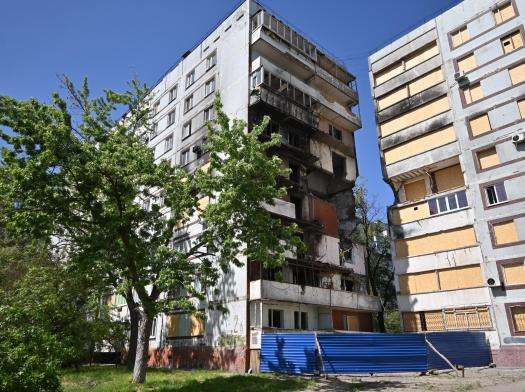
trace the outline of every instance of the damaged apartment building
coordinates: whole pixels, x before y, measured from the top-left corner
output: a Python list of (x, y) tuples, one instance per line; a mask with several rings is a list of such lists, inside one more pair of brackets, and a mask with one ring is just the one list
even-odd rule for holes
[(394, 191), (395, 201), (389, 210), (389, 216), (398, 300), (404, 331), (484, 330), (493, 350), (495, 363), (512, 365), (525, 364), (525, 65), (524, 29), (525, 0), (466, 0), (372, 54), (369, 59), (370, 78), (376, 111), (377, 129), (384, 178)]
[[(229, 117), (245, 120), (249, 128), (267, 115), (271, 118), (266, 134), (280, 133), (282, 142), (270, 152), (279, 155), (291, 174), (276, 180), (288, 189), (288, 196), (267, 207), (271, 214), (287, 222), (296, 222), (307, 248), (306, 253), (289, 257), (279, 270), (264, 269), (256, 260), (249, 260), (224, 275), (207, 300), (222, 303), (228, 312), (207, 311), (204, 321), (177, 309), (157, 317), (151, 332), (151, 348), (173, 350), (162, 360), (176, 356), (179, 349), (199, 346), (210, 350), (200, 358), (183, 350), (196, 366), (206, 366), (216, 358), (213, 350), (226, 344), (240, 347), (237, 354), (221, 363), (221, 367), (239, 370), (248, 369), (250, 361), (256, 367), (262, 332), (285, 330), (339, 330), (372, 331), (372, 315), (379, 309), (378, 299), (366, 293), (364, 262), (361, 249), (349, 244), (349, 234), (354, 226), (354, 209), (352, 191), (357, 175), (354, 132), (361, 127), (361, 121), (352, 109), (358, 102), (354, 76), (325, 51), (256, 2), (247, 0), (236, 9), (162, 77), (152, 89), (155, 129), (148, 142), (158, 161), (168, 160), (191, 171), (206, 165), (208, 159), (202, 148), (206, 135), (206, 121), (214, 118), (213, 100), (216, 93), (220, 92), (224, 110)], [(175, 246), (186, 246), (199, 235), (201, 226), (197, 215), (189, 225), (176, 233)], [(117, 298), (122, 306), (122, 316), (127, 312), (121, 299)], [(206, 310), (206, 301), (196, 305)]]

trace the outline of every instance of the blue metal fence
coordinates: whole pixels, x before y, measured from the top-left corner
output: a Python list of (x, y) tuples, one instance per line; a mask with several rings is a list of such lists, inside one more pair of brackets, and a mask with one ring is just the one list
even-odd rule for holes
[(260, 361), (260, 370), (263, 372), (276, 372), (294, 374), (311, 374), (315, 372), (317, 368), (317, 363), (315, 337), (313, 333), (273, 333), (262, 335)]
[(466, 367), (483, 366), (490, 364), (492, 360), (490, 347), (483, 332), (443, 332), (441, 333), (412, 333), (392, 334), (370, 333), (319, 333), (316, 340), (316, 333), (267, 333), (262, 335), (260, 363), (260, 371), (265, 372), (275, 372), (295, 374), (311, 374), (317, 371), (324, 373), (383, 373), (406, 372), (422, 372), (431, 369), (448, 369), (447, 363), (428, 347), (425, 338), (454, 365), (462, 365)]
[[(490, 346), (483, 332), (462, 332), (446, 332), (426, 333), (426, 337), (430, 343), (454, 365), (462, 365), (466, 367), (473, 367), (486, 366), (492, 362), (492, 358)], [(428, 349), (428, 369), (444, 369), (449, 368), (446, 362), (433, 351)]]
[(427, 370), (427, 351), (423, 334), (388, 334), (366, 333), (352, 334), (340, 333), (322, 334), (318, 335), (322, 361), (325, 373), (381, 373), (404, 372), (419, 372)]

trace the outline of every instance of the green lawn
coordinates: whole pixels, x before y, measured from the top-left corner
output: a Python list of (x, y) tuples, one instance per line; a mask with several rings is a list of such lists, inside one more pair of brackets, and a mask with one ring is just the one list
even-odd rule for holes
[(98, 392), (131, 391), (161, 391), (165, 392), (172, 391), (182, 392), (199, 391), (225, 391), (229, 392), (238, 391), (299, 391), (315, 385), (315, 381), (300, 377), (292, 377), (266, 374), (250, 375), (241, 375), (217, 371), (195, 370), (190, 371), (172, 370), (148, 369), (146, 383), (140, 387), (130, 384), (131, 374), (124, 367), (105, 366), (86, 366), (77, 371), (72, 369), (64, 371), (62, 378), (62, 384), (66, 392), (86, 391)]

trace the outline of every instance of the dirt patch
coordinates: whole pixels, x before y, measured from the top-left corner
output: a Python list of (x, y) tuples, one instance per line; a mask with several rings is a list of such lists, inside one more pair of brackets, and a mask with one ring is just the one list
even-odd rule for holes
[(368, 391), (397, 392), (404, 391), (411, 392), (434, 391), (439, 392), (488, 391), (509, 392), (525, 392), (525, 369), (471, 368), (465, 370), (465, 378), (457, 377), (454, 373), (444, 372), (434, 375), (396, 374), (365, 376), (353, 376), (339, 375), (319, 379), (317, 385), (308, 391), (328, 391), (332, 392), (343, 391)]

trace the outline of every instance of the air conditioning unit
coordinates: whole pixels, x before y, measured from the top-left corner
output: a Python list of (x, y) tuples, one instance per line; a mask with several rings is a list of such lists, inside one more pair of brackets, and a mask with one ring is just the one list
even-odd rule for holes
[(520, 132), (515, 133), (512, 137), (512, 142), (517, 145), (518, 144), (525, 143), (525, 132), (522, 130), (518, 131)]
[(259, 330), (252, 330), (250, 333), (250, 348), (253, 349), (260, 349), (261, 347), (261, 336), (262, 332)]
[(469, 78), (465, 75), (464, 71), (460, 71), (455, 73), (454, 76), (455, 79), (458, 84), (459, 88), (463, 89), (467, 88), (470, 84)]
[(498, 276), (495, 276), (487, 278), (486, 283), (489, 287), (493, 288), (500, 287), (502, 284)]
[(454, 74), (454, 78), (456, 81), (465, 75), (465, 72), (463, 71), (459, 71)]

